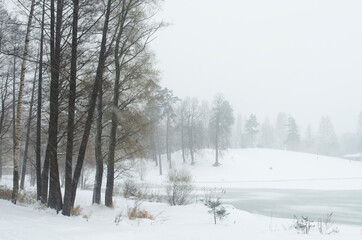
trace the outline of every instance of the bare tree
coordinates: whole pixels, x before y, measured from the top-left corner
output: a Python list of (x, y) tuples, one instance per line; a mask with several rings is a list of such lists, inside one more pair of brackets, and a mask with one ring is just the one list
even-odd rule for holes
[(72, 194), (71, 201), (73, 207), (75, 199), (77, 187), (79, 180), (84, 160), (86, 150), (89, 137), (94, 114), (97, 96), (101, 85), (107, 57), (106, 52), (106, 46), (108, 30), (109, 21), (110, 17), (112, 0), (108, 0), (106, 6), (106, 10), (104, 24), (103, 28), (101, 46), (99, 56), (98, 63), (95, 80), (92, 91), (89, 101), (88, 108), (88, 113), (80, 146), (76, 165), (73, 176), (72, 183)]
[(37, 114), (36, 137), (36, 168), (37, 190), (37, 200), (41, 200), (42, 192), (42, 187), (41, 164), (41, 129), (42, 107), (42, 93), (43, 71), (43, 58), (44, 50), (43, 52), (44, 40), (44, 33), (45, 11), (45, 0), (43, 0), (42, 7), (41, 31), (40, 43), (39, 62), (39, 73), (38, 82), (37, 105)]
[(19, 185), (19, 163), (18, 159), (20, 142), (20, 128), (22, 112), (22, 103), (25, 75), (26, 67), (28, 55), (28, 51), (30, 39), (31, 28), (34, 10), (35, 4), (35, 0), (32, 0), (31, 5), (30, 13), (29, 14), (26, 34), (23, 55), (22, 60), (22, 64), (19, 90), (17, 106), (16, 126), (15, 137), (14, 156), (13, 163), (14, 161), (13, 181), (13, 185), (12, 202), (16, 205), (18, 195)]
[(23, 155), (23, 159), (21, 175), (20, 187), (23, 191), (25, 180), (27, 167), (28, 153), (29, 144), (30, 136), (31, 123), (33, 118), (33, 106), (35, 90), (37, 75), (37, 69), (36, 67), (34, 74), (33, 86), (32, 91), (30, 103), (28, 118), (27, 123), (27, 129), (26, 136), (25, 149)]
[(72, 178), (72, 164), (73, 152), (74, 130), (74, 122), (75, 108), (76, 88), (77, 66), (77, 56), (78, 34), (78, 23), (79, 1), (77, 0), (73, 0), (73, 5), (72, 42), (71, 70), (69, 88), (69, 96), (68, 119), (67, 144), (66, 158), (65, 171), (65, 185), (64, 204), (62, 214), (70, 217), (70, 210), (72, 206), (71, 198)]

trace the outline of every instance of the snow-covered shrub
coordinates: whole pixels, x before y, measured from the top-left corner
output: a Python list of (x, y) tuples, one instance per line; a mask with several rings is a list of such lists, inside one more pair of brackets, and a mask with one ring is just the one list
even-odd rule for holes
[(12, 191), (11, 189), (6, 187), (7, 186), (0, 186), (0, 199), (9, 200), (13, 199), (12, 198)]
[[(36, 193), (31, 191), (29, 191), (21, 190), (20, 192), (19, 190), (18, 196), (17, 203), (26, 205), (29, 204), (33, 204), (37, 201), (36, 198)], [(12, 198), (12, 189), (9, 188), (5, 186), (0, 186), (0, 199), (9, 200), (13, 199)]]
[(123, 197), (127, 198), (131, 198), (135, 199), (148, 201), (153, 202), (162, 202), (162, 196), (158, 193), (154, 192), (150, 192), (148, 185), (142, 184), (138, 184), (132, 180), (130, 179), (129, 179), (125, 181), (121, 187), (121, 193)]
[(222, 206), (222, 203), (220, 199), (220, 195), (225, 193), (225, 191), (223, 190), (212, 189), (210, 190), (205, 191), (205, 198), (203, 199), (204, 205), (210, 208), (209, 213), (211, 213), (213, 216), (215, 225), (217, 223), (217, 219), (222, 220), (227, 216), (229, 215), (229, 211), (228, 213), (224, 206)]
[(136, 203), (135, 202), (135, 206), (132, 208), (128, 208), (127, 214), (129, 219), (132, 220), (134, 220), (138, 218), (142, 218), (147, 219), (154, 220), (154, 218), (148, 211), (144, 209), (140, 209), (140, 204)]
[(37, 197), (36, 192), (32, 191), (29, 191), (21, 190), (18, 195), (18, 202), (22, 204), (32, 204), (36, 203), (37, 199)]
[(333, 212), (330, 212), (332, 213), (326, 215), (321, 218), (318, 219), (318, 229), (320, 233), (324, 235), (328, 235), (336, 233), (340, 232), (339, 231), (338, 227), (335, 227), (332, 215), (333, 217)]
[(72, 216), (80, 216), (82, 212), (82, 207), (81, 209), (80, 205), (75, 206), (77, 207), (71, 208), (70, 213)]
[(118, 214), (115, 218), (115, 222), (117, 226), (120, 223), (124, 217), (129, 217), (127, 218), (131, 220), (140, 219), (147, 219), (154, 220), (155, 218), (154, 216), (150, 214), (147, 210), (139, 208), (141, 207), (139, 206), (143, 203), (139, 201), (135, 201), (134, 203), (134, 207), (129, 207), (127, 210), (127, 216), (124, 216), (122, 212)]
[(138, 197), (140, 193), (140, 186), (133, 181), (134, 180), (128, 179), (126, 180), (125, 180), (122, 186), (122, 193), (123, 197), (127, 198), (134, 197)]
[(168, 172), (167, 178), (165, 183), (166, 191), (167, 196), (166, 197), (168, 203), (173, 206), (176, 205), (184, 205), (189, 204), (192, 198), (191, 194), (192, 194), (194, 187), (192, 181), (192, 177), (190, 173), (188, 171), (184, 170), (173, 170)]
[(303, 217), (302, 215), (301, 219), (299, 219), (294, 215), (295, 222), (293, 226), (298, 232), (299, 233), (309, 234), (310, 230), (316, 226), (313, 224), (313, 220), (311, 220), (307, 217)]

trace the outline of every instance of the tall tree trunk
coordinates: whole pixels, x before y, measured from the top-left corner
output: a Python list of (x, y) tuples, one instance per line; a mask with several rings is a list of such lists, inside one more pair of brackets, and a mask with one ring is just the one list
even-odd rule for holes
[(154, 108), (152, 107), (151, 113), (152, 131), (151, 137), (152, 157), (155, 162), (155, 166), (157, 167), (158, 166), (157, 149), (157, 145), (156, 141), (157, 137), (157, 121), (156, 112)]
[(219, 113), (217, 113), (216, 118), (216, 124), (215, 129), (216, 127), (215, 138), (215, 161), (214, 166), (219, 166), (219, 160), (218, 162), (219, 152)]
[(45, 157), (44, 159), (42, 172), (41, 177), (41, 202), (43, 203), (47, 203), (48, 193), (49, 175), (49, 150), (50, 150), (47, 146), (45, 153)]
[(70, 217), (70, 211), (72, 206), (71, 199), (72, 177), (72, 165), (73, 151), (74, 129), (74, 118), (75, 110), (76, 88), (77, 64), (78, 28), (78, 22), (79, 0), (73, 0), (73, 14), (72, 45), (71, 68), (69, 91), (69, 96), (68, 119), (67, 142), (66, 158), (65, 169), (65, 185), (64, 204), (62, 214)]
[(39, 64), (39, 68), (38, 89), (37, 110), (37, 117), (36, 138), (36, 171), (37, 193), (37, 200), (41, 200), (42, 192), (42, 186), (41, 165), (41, 120), (42, 98), (42, 86), (43, 64), (43, 51), (44, 33), (44, 29), (45, 7), (45, 0), (43, 0), (42, 18), (41, 27), (40, 51)]
[(36, 172), (35, 172), (36, 170), (34, 165), (32, 163), (30, 170), (31, 170), (30, 173), (31, 177), (30, 175), (30, 184), (31, 186), (35, 186), (36, 176)]
[(156, 143), (155, 130), (153, 126), (151, 137), (151, 148), (152, 148), (151, 150), (152, 158), (155, 163), (155, 166), (158, 167), (157, 153), (156, 148)]
[(2, 161), (3, 162), (2, 158), (3, 144), (3, 139), (1, 135), (0, 138), (0, 180), (2, 179), (3, 171), (3, 165)]
[[(120, 46), (120, 42), (124, 27), (124, 15), (122, 12), (121, 21), (121, 26), (116, 39), (115, 50), (114, 54), (115, 60), (115, 70), (116, 74), (115, 79), (113, 95), (112, 111), (111, 128), (109, 144), (109, 148), (107, 166), (107, 179), (105, 195), (105, 205), (109, 207), (112, 206), (113, 201), (112, 201), (114, 182), (114, 171), (115, 159), (114, 161), (115, 155), (116, 141), (118, 122), (118, 110), (119, 92), (121, 72), (120, 55)], [(123, 0), (123, 8), (125, 3)]]
[(27, 166), (28, 153), (30, 134), (31, 123), (33, 116), (33, 107), (35, 88), (36, 84), (37, 72), (37, 67), (36, 67), (34, 75), (33, 86), (30, 104), (27, 125), (26, 140), (24, 153), (23, 160), (22, 168), (20, 185), (20, 189), (24, 190), (24, 185), (25, 181)]
[(74, 206), (74, 202), (75, 200), (77, 187), (79, 180), (84, 160), (85, 156), (85, 153), (88, 141), (94, 114), (96, 102), (97, 97), (100, 86), (102, 83), (103, 74), (105, 66), (105, 62), (107, 57), (106, 52), (106, 45), (109, 21), (111, 9), (111, 5), (112, 1), (108, 0), (107, 3), (107, 8), (105, 16), (105, 20), (103, 29), (101, 47), (96, 74), (94, 85), (92, 91), (89, 102), (89, 106), (88, 113), (80, 146), (76, 165), (73, 176), (72, 185), (72, 199), (71, 197), (72, 206)]
[(161, 150), (161, 144), (159, 130), (157, 125), (156, 127), (157, 137), (158, 147), (157, 147), (159, 162), (159, 173), (161, 176), (163, 172), (162, 171), (162, 165)]
[(63, 9), (63, 0), (57, 0), (56, 20), (55, 24), (55, 0), (51, 0), (51, 35), (50, 39), (51, 61), (51, 73), (50, 96), (50, 109), (49, 120), (48, 143), (47, 148), (49, 160), (50, 173), (48, 206), (57, 210), (58, 213), (62, 208), (62, 200), (60, 188), (59, 174), (57, 154), (58, 142), (58, 133), (59, 97), (60, 54), (61, 50), (61, 32)]
[(194, 144), (193, 135), (193, 117), (191, 117), (189, 125), (189, 146), (191, 158), (191, 165), (194, 165), (195, 164), (194, 159), (194, 149), (193, 142)]
[(102, 144), (102, 118), (103, 112), (102, 105), (102, 90), (102, 83), (101, 85), (98, 93), (97, 102), (97, 114), (96, 125), (95, 146), (96, 171), (93, 193), (93, 203), (100, 204), (101, 202), (101, 190), (103, 175), (103, 167)]
[(170, 115), (168, 112), (167, 116), (166, 133), (166, 152), (167, 158), (169, 165), (169, 169), (172, 169), (171, 153), (170, 150)]
[(183, 163), (186, 163), (185, 153), (184, 134), (184, 110), (181, 110), (181, 143), (182, 155)]
[(34, 9), (35, 4), (35, 0), (32, 0), (31, 5), (30, 13), (29, 14), (26, 34), (25, 41), (24, 50), (22, 60), (22, 64), (20, 80), (19, 93), (18, 97), (17, 110), (15, 136), (14, 157), (13, 162), (14, 160), (13, 183), (12, 202), (16, 205), (18, 195), (19, 185), (19, 163), (18, 159), (20, 142), (20, 129), (22, 110), (22, 101), (24, 85), (25, 77), (26, 65), (27, 61), (29, 44), (30, 38), (31, 27)]
[[(12, 102), (12, 131), (13, 149), (13, 157), (14, 159), (15, 151), (16, 133), (16, 112), (16, 57), (14, 54), (13, 63), (13, 82), (12, 97), (13, 95)], [(14, 51), (15, 53), (15, 48)]]
[(5, 85), (2, 91), (1, 102), (1, 106), (0, 125), (0, 180), (2, 179), (3, 171), (3, 162), (2, 157), (3, 143), (3, 139), (4, 121), (6, 108), (5, 110), (5, 101), (7, 97), (8, 86), (9, 80), (9, 71), (8, 71), (5, 83)]

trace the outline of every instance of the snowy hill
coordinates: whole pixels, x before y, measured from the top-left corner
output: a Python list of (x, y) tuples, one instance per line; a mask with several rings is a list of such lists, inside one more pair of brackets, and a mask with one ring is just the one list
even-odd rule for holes
[[(182, 159), (181, 152), (173, 153), (172, 160), (174, 167), (180, 169), (182, 168), (190, 171), (197, 186), (214, 187), (212, 186), (231, 188), (235, 187), (248, 188), (282, 188), (305, 189), (362, 189), (362, 162), (351, 161), (344, 159), (303, 153), (268, 149), (230, 149), (224, 153), (220, 160), (221, 165), (217, 167), (212, 166), (215, 160), (214, 150), (200, 150), (196, 155), (196, 165), (190, 165), (190, 160), (185, 164), (182, 163)], [(145, 179), (146, 182), (162, 183), (163, 179), (159, 174), (158, 168), (153, 163), (148, 165), (149, 171)], [(163, 157), (164, 165), (164, 169), (167, 169), (166, 159)]]

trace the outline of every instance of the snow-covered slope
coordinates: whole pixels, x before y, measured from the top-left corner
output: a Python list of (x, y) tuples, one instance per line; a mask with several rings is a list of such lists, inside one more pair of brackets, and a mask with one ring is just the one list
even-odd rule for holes
[[(173, 207), (163, 203), (142, 202), (141, 209), (146, 209), (156, 220), (130, 220), (126, 217), (127, 209), (134, 206), (133, 200), (127, 200), (119, 196), (114, 197), (115, 207), (111, 209), (101, 206), (91, 206), (92, 191), (79, 190), (77, 195), (76, 204), (80, 204), (83, 209), (82, 214), (87, 217), (65, 217), (48, 209), (42, 209), (40, 205), (16, 206), (5, 200), (0, 200), (0, 240), (15, 239), (75, 239), (79, 240), (104, 239), (120, 239), (125, 240), (148, 239), (166, 240), (171, 239), (195, 239), (199, 240), (224, 239), (274, 240), (307, 239), (315, 240), (326, 239), (341, 239), (356, 240), (361, 238), (361, 228), (357, 226), (351, 226), (337, 225), (340, 232), (332, 236), (320, 235), (316, 227), (309, 236), (298, 234), (293, 227), (293, 220), (267, 217), (249, 213), (227, 206), (230, 213), (226, 220), (217, 225), (213, 224), (212, 216), (208, 213), (209, 209), (201, 203), (194, 203), (190, 205)], [(220, 160), (221, 166), (213, 167), (215, 153), (211, 150), (201, 150), (196, 156), (196, 165), (182, 164), (181, 152), (173, 154), (173, 165), (177, 168), (187, 168), (192, 174), (195, 182), (198, 186), (219, 187), (255, 187), (341, 189), (361, 189), (362, 163), (335, 158), (292, 152), (262, 149), (227, 150)], [(164, 181), (164, 175), (159, 177), (158, 168), (150, 161), (144, 182), (160, 184)], [(8, 175), (0, 184), (11, 183)], [(123, 215), (119, 222), (115, 222), (116, 216)], [(165, 171), (168, 167), (164, 161)]]
[[(184, 168), (190, 171), (196, 184), (200, 186), (212, 187), (213, 186), (229, 188), (237, 187), (254, 188), (277, 188), (310, 189), (362, 189), (362, 162), (350, 161), (345, 159), (295, 152), (266, 149), (230, 149), (224, 153), (220, 160), (221, 165), (217, 167), (212, 166), (215, 160), (214, 150), (200, 150), (196, 155), (196, 165), (190, 165), (190, 157), (185, 165), (182, 161), (181, 151), (172, 155), (172, 161), (175, 168)], [(162, 183), (163, 179), (159, 174), (158, 168), (153, 163), (148, 165), (149, 171), (145, 179), (146, 182)], [(164, 158), (164, 169), (167, 169), (166, 159)]]

